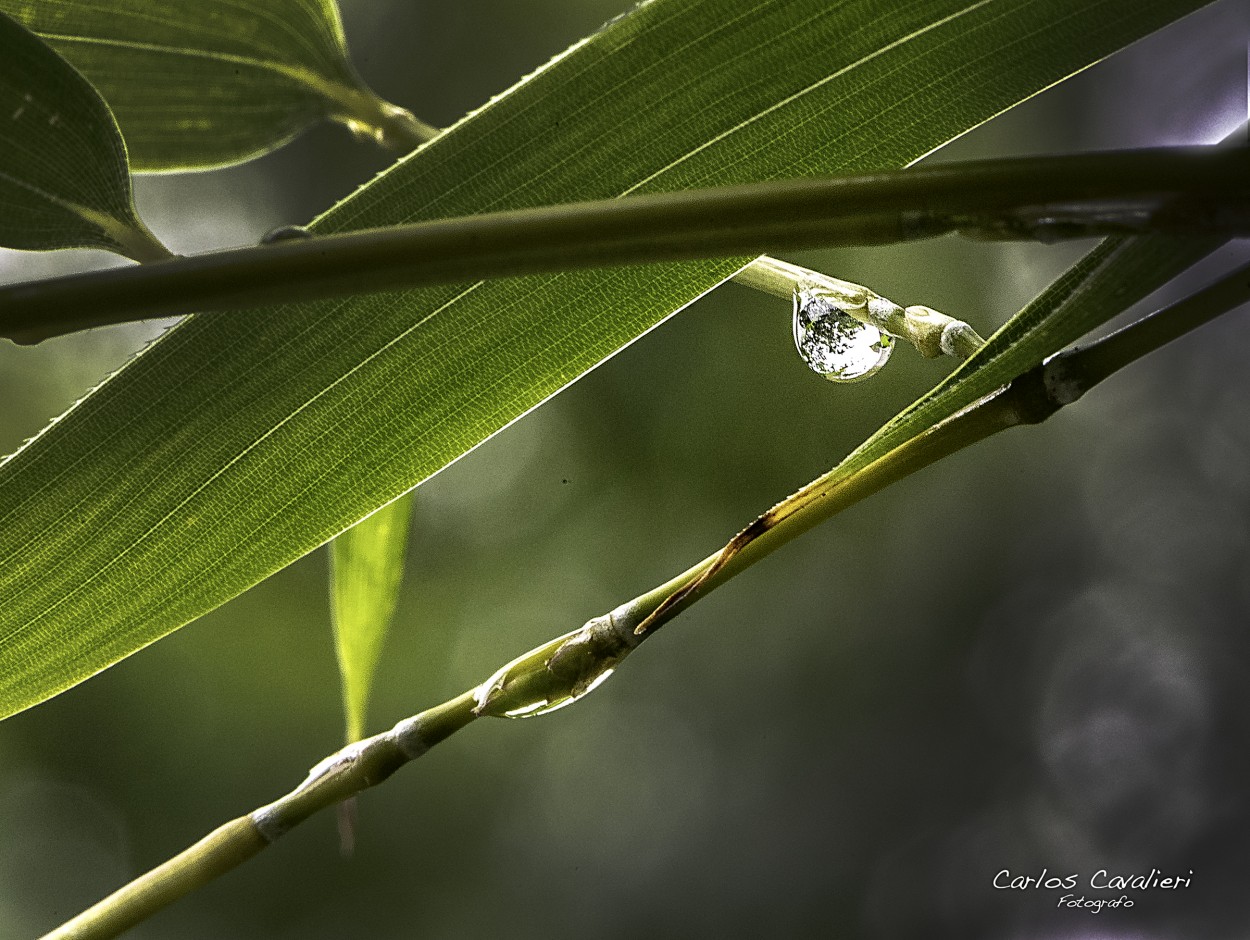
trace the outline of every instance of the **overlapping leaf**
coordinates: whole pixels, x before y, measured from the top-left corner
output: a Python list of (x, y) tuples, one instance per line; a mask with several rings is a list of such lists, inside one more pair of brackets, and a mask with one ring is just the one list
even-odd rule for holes
[(402, 578), (406, 544), (412, 507), (412, 496), (407, 495), (384, 507), (335, 539), (331, 547), (331, 603), (346, 725), (347, 740), (354, 741), (363, 737), (373, 679), (383, 644), (396, 608)]
[[(0, 713), (9, 714), (66, 688), (235, 595), (430, 475), (716, 284), (742, 263), (737, 259), (510, 280), (289, 307), (260, 315), (194, 319), (175, 329), (0, 469)], [(1158, 0), (1128, 5), (943, 0), (897, 5), (816, 0), (653, 0), (537, 73), (320, 219), (317, 228), (330, 231), (570, 200), (905, 164), (1032, 93), (1201, 4)]]
[(42, 250), (75, 247), (99, 247), (137, 258), (160, 256), (165, 252), (134, 214), (126, 150), (110, 111), (93, 87), (59, 55), (21, 25), (0, 12), (0, 245), (12, 248)]
[(365, 86), (348, 61), (345, 41), (335, 0), (0, 0), (0, 7), (40, 35), (96, 85), (117, 116), (137, 171), (205, 167), (239, 161), (270, 150), (322, 119), (333, 119), (380, 138), (419, 129), (408, 113), (379, 99)]
[(1153, 235), (1106, 239), (988, 339), (986, 345), (937, 386), (890, 421), (838, 466), (839, 475), (848, 476), (889, 452), (894, 447), (1005, 384), (1141, 300), (1228, 241), (1221, 237), (1187, 238)]

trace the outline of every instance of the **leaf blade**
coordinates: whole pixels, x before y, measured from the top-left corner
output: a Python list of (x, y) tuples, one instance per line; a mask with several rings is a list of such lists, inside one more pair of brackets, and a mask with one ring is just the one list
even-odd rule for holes
[(929, 392), (895, 416), (851, 454), (836, 471), (840, 477), (849, 476), (907, 440), (999, 388), (1127, 309), (1226, 243), (1225, 237), (1180, 238), (1159, 234), (1109, 238), (1100, 243), (990, 337), (984, 346)]
[(364, 737), (372, 683), (385, 638), (389, 630), (399, 598), (412, 508), (412, 494), (407, 494), (377, 511), (334, 539), (330, 546), (330, 593), (337, 659), (339, 665), (347, 741), (352, 742)]
[(95, 84), (114, 111), (125, 136), (136, 172), (201, 169), (243, 161), (272, 150), (321, 120), (338, 120), (367, 136), (415, 145), (415, 141), (393, 137), (420, 124), (405, 111), (382, 100), (367, 88), (350, 63), (335, 0), (201, 0), (195, 4), (131, 0), (117, 0), (107, 5), (79, 0), (31, 3), (26, 0), (0, 0), (0, 10), (11, 14), (44, 39)]
[(66, 248), (102, 248), (140, 260), (169, 255), (138, 218), (134, 210), (126, 149), (110, 112), (98, 93), (71, 65), (19, 23), (0, 12), (0, 46), (5, 53), (0, 62), (0, 240), (1, 246), (26, 250), (52, 250)]
[[(746, 259), (726, 259), (428, 289), (286, 308), (283, 315), (187, 320), (0, 469), (0, 596), (15, 597), (0, 628), (0, 715), (26, 708), (135, 651), (265, 577), (445, 466), (733, 273)], [(1126, 10), (1076, 3), (1033, 5), (943, 0), (882, 10), (876, 3), (655, 0), (553, 62), (319, 219), (318, 231), (335, 231), (495, 209), (908, 163), (988, 117), (1201, 3), (1153, 2)], [(978, 51), (952, 73), (951, 51), (962, 42)], [(55, 519), (86, 517), (73, 531), (55, 528)]]

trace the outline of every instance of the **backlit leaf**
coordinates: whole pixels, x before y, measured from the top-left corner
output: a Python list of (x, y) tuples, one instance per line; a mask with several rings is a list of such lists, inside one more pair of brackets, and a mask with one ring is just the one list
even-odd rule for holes
[(1107, 239), (1086, 255), (1036, 299), (1005, 324), (982, 347), (945, 380), (882, 427), (837, 469), (845, 476), (883, 456), (899, 444), (1005, 384), (1141, 300), (1227, 241), (1222, 238), (1178, 238), (1160, 235)]
[[(420, 482), (733, 273), (745, 258), (537, 277), (394, 293), (185, 321), (0, 468), (0, 713), (11, 714), (68, 687), (236, 595)], [(333, 209), (314, 224), (321, 233), (540, 204), (907, 164), (976, 124), (1201, 4), (1161, 0), (1124, 4), (941, 0), (902, 4), (813, 0), (653, 0), (558, 58)]]
[(384, 641), (393, 617), (402, 580), (405, 551), (412, 507), (410, 494), (384, 507), (342, 534), (331, 543), (331, 604), (348, 741), (355, 741), (364, 736), (367, 709), (374, 675)]

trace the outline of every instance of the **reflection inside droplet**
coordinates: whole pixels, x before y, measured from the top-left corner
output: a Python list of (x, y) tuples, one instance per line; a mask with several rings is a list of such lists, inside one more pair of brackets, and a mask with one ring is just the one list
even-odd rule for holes
[(875, 327), (856, 320), (836, 304), (829, 293), (814, 284), (802, 284), (795, 287), (793, 328), (796, 347), (802, 359), (815, 372), (834, 382), (852, 382), (866, 378), (882, 368), (888, 360), (894, 345), (894, 338)]

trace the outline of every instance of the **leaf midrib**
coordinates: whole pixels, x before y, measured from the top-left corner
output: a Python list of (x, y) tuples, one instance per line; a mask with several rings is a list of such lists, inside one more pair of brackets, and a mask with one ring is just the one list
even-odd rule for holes
[(343, 83), (328, 80), (323, 74), (304, 68), (280, 62), (214, 50), (200, 50), (154, 43), (40, 32), (40, 37), (50, 42), (110, 47), (138, 51), (152, 52), (173, 57), (209, 60), (234, 65), (240, 65), (275, 74), (307, 89), (320, 98), (348, 108), (354, 95), (359, 94), (359, 90)]
[(112, 238), (109, 232), (117, 229), (120, 220), (110, 215), (56, 195), (42, 188), (0, 170), (0, 180), (8, 182), (76, 215), (84, 221), (100, 230), (106, 238)]

